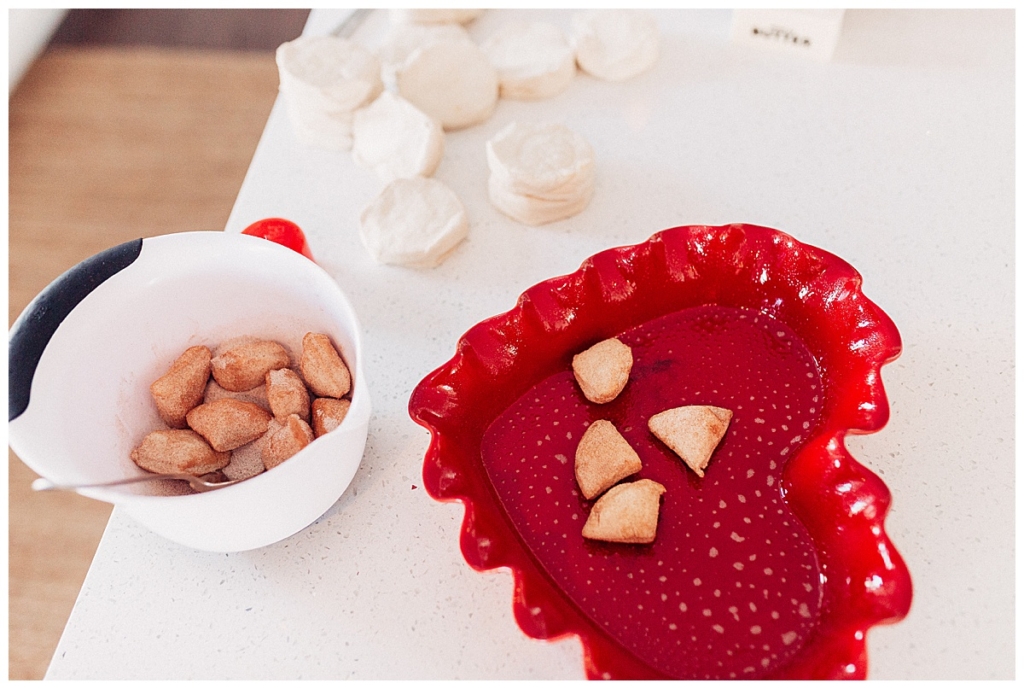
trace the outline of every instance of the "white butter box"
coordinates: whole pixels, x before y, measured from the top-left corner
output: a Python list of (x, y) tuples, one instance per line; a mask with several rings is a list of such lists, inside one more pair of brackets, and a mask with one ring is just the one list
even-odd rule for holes
[(783, 10), (758, 10), (733, 10), (730, 39), (737, 44), (791, 54), (816, 60), (825, 61), (831, 59), (839, 39), (845, 9), (809, 10), (805, 9)]

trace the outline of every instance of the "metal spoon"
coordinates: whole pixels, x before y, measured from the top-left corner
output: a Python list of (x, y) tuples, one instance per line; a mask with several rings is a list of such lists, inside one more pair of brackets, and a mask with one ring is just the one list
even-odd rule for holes
[(33, 481), (32, 489), (36, 491), (58, 490), (65, 491), (76, 491), (80, 489), (112, 487), (149, 481), (168, 480), (182, 480), (188, 482), (191, 488), (197, 492), (207, 492), (236, 484), (245, 479), (216, 481), (212, 479), (223, 475), (213, 474), (207, 474), (199, 477), (187, 474), (158, 474), (154, 473), (110, 482), (100, 483), (71, 485), (67, 484), (56, 484), (46, 478), (39, 478)]

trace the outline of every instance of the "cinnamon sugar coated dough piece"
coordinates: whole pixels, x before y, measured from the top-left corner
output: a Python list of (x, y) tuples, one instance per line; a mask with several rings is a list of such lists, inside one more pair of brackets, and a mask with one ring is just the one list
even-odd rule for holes
[(150, 391), (161, 419), (170, 427), (180, 429), (186, 427), (185, 414), (202, 402), (211, 368), (211, 352), (206, 346), (194, 346), (185, 350), (172, 364), (167, 372), (151, 384)]
[(498, 72), (501, 98), (532, 100), (547, 98), (559, 94), (567, 88), (576, 74), (575, 52), (564, 33), (558, 26), (545, 22), (508, 21), (481, 44), (481, 48)]
[(379, 59), (356, 42), (332, 36), (301, 36), (277, 48), (276, 58), (280, 79), (280, 90), (296, 135), (303, 144), (333, 150), (348, 150), (352, 143), (352, 113), (378, 96), (383, 89)]
[(269, 435), (277, 422), (272, 418), (267, 431), (263, 436), (251, 442), (230, 451), (230, 462), (223, 468), (222, 472), (228, 480), (243, 480), (257, 475), (265, 471), (262, 457), (263, 447), (269, 440)]
[(349, 400), (328, 398), (316, 398), (312, 404), (312, 427), (317, 438), (338, 428), (341, 424), (348, 412), (351, 404)]
[(571, 33), (579, 66), (584, 72), (604, 80), (617, 81), (628, 79), (650, 69), (657, 60), (660, 40), (657, 25), (652, 17), (639, 10), (615, 9), (581, 11), (574, 15), (571, 21)]
[(590, 425), (584, 433), (577, 447), (575, 458), (575, 477), (584, 497), (589, 500), (599, 495), (623, 479), (641, 470), (642, 464), (640, 457), (619, 432), (612, 423), (606, 420), (597, 420)]
[(265, 433), (272, 416), (265, 410), (254, 404), (231, 399), (222, 399), (217, 401), (200, 405), (189, 412), (187, 418), (188, 425), (206, 440), (217, 452), (227, 452), (250, 442)]
[(656, 537), (661, 495), (665, 493), (665, 488), (661, 484), (649, 479), (642, 479), (634, 482), (619, 484), (608, 490), (593, 506), (582, 532), (583, 538), (613, 542), (646, 544), (654, 541)]
[(186, 429), (154, 430), (144, 438), (141, 444), (131, 452), (131, 459), (141, 468), (154, 473), (184, 473), (198, 476), (222, 469), (230, 462), (230, 453), (216, 451), (196, 432)]
[(388, 16), (392, 22), (399, 23), (405, 22), (410, 23), (435, 24), (454, 23), (466, 24), (484, 13), (482, 9), (443, 9), (421, 8), (408, 8), (404, 9), (391, 9)]
[(399, 94), (418, 108), (441, 123), (444, 130), (457, 130), (483, 122), (494, 112), (499, 96), (499, 84), (497, 72), (477, 45), (470, 41), (443, 41), (429, 44), (415, 51), (396, 74), (396, 84)]
[(441, 160), (444, 149), (444, 134), (441, 124), (401, 97), (386, 90), (372, 104), (355, 112), (353, 127), (353, 159), (358, 163), (372, 169), (385, 184), (399, 178), (426, 177), (433, 174)]
[(272, 434), (264, 448), (262, 457), (264, 465), (268, 471), (294, 455), (314, 440), (314, 433), (308, 424), (297, 416), (293, 414), (286, 419), (281, 428)]
[(236, 392), (246, 391), (264, 384), (266, 374), (271, 370), (288, 367), (290, 361), (287, 350), (280, 344), (273, 340), (253, 339), (240, 339), (235, 343), (225, 343), (211, 360), (211, 372), (213, 377), (221, 387), (229, 391)]
[(233, 480), (249, 478), (265, 471), (263, 456), (266, 451), (271, 437), (283, 427), (282, 423), (272, 417), (269, 422), (267, 430), (263, 435), (251, 442), (237, 448), (231, 452), (231, 461), (223, 470), (224, 475)]
[(649, 430), (678, 455), (698, 476), (702, 477), (714, 451), (724, 436), (733, 416), (733, 412), (728, 409), (706, 405), (690, 405), (664, 411), (651, 417), (648, 422)]
[(303, 337), (300, 369), (303, 378), (315, 396), (322, 397), (340, 398), (349, 393), (351, 386), (351, 375), (341, 356), (327, 335), (309, 332)]
[(627, 384), (633, 362), (631, 349), (615, 337), (600, 342), (573, 357), (572, 366), (575, 378), (586, 399), (598, 404), (605, 404), (615, 399)]
[(364, 209), (360, 217), (360, 237), (371, 257), (378, 263), (419, 268), (429, 268), (439, 266), (468, 234), (469, 222), (464, 206), (452, 190), (440, 181), (429, 178), (418, 177), (409, 179), (398, 179), (388, 185), (374, 201)]
[(261, 385), (246, 391), (235, 392), (226, 390), (217, 383), (215, 379), (212, 378), (208, 381), (202, 402), (207, 403), (216, 401), (220, 399), (229, 398), (240, 401), (253, 403), (268, 411), (271, 409), (267, 395), (267, 390), (265, 385)]
[(296, 372), (290, 369), (283, 368), (270, 371), (266, 374), (266, 388), (268, 401), (273, 415), (280, 421), (294, 413), (308, 423), (310, 417), (310, 396), (305, 384)]

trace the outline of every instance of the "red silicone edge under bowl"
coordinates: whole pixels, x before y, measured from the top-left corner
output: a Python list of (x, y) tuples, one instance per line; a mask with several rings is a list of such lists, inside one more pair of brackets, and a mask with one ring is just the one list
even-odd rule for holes
[(874, 433), (887, 423), (889, 411), (879, 369), (901, 353), (899, 332), (885, 313), (862, 294), (860, 273), (842, 259), (770, 228), (735, 223), (721, 227), (687, 226), (662, 231), (641, 244), (609, 249), (587, 259), (575, 273), (542, 282), (523, 293), (513, 309), (475, 325), (459, 340), (455, 356), (420, 382), (410, 398), (409, 415), (432, 433), (423, 468), (424, 487), (436, 501), (460, 501), (466, 508), (459, 541), (466, 561), (477, 571), (508, 567), (514, 575), (513, 611), (520, 628), (530, 637), (547, 640), (575, 634), (583, 643), (585, 671), (590, 678), (629, 679), (666, 679), (611, 639), (562, 593), (529, 553), (501, 506), (481, 462), (481, 438), (488, 425), (527, 389), (554, 372), (568, 369), (573, 354), (596, 342), (668, 313), (705, 303), (754, 309), (784, 321), (803, 339), (817, 361), (825, 391), (825, 404), (817, 431), (786, 466), (782, 487), (789, 505), (806, 526), (815, 544), (825, 584), (818, 626), (797, 657), (770, 679), (858, 679), (867, 676), (866, 632), (872, 626), (904, 619), (912, 601), (910, 573), (883, 529), (891, 495), (883, 482), (848, 453), (843, 442), (848, 433)]

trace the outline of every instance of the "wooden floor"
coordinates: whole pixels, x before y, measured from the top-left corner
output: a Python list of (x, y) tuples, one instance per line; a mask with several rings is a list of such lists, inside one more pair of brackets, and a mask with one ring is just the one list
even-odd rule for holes
[(175, 9), (71, 9), (52, 37), (51, 45), (159, 46), (198, 49), (227, 49), (251, 51), (274, 51), (279, 44), (300, 35), (310, 10), (296, 9), (191, 9), (186, 11)]
[[(223, 229), (276, 95), (278, 80), (272, 52), (230, 52), (141, 47), (90, 47), (63, 45), (52, 48), (30, 69), (9, 102), (9, 311), (11, 322), (40, 290), (69, 267), (107, 247), (142, 236), (201, 229)], [(110, 512), (108, 505), (70, 494), (34, 494), (28, 487), (35, 474), (11, 454), (9, 466), (9, 679), (40, 679), (44, 674), (81, 585)]]

